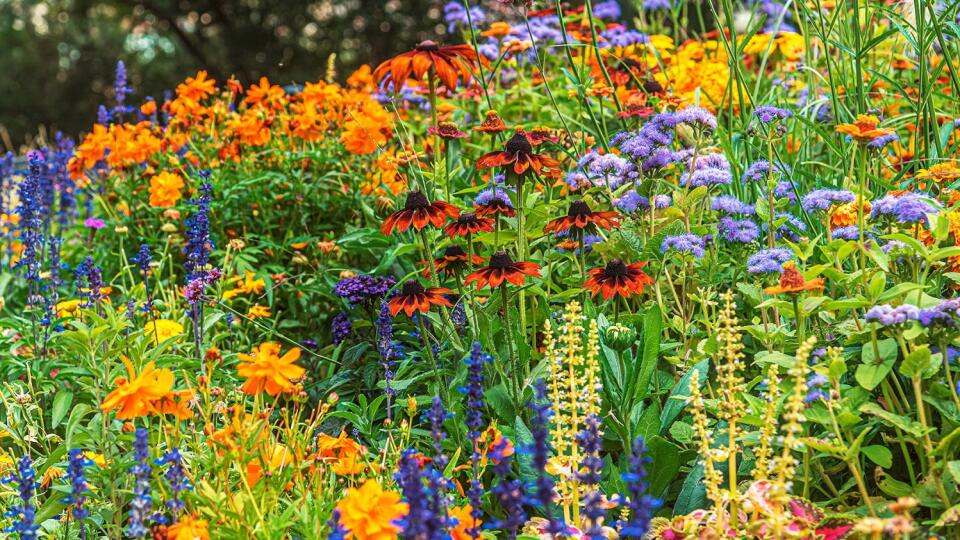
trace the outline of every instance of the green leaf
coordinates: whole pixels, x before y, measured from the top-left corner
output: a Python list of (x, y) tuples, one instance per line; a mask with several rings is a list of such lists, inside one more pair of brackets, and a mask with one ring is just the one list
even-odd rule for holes
[(708, 360), (704, 359), (689, 369), (674, 388), (665, 404), (661, 413), (660, 430), (660, 434), (663, 435), (686, 405), (686, 398), (690, 392), (690, 381), (694, 372), (698, 372), (701, 384), (706, 383), (709, 366)]
[(930, 363), (931, 357), (931, 353), (927, 345), (922, 345), (911, 351), (900, 365), (899, 372), (903, 375), (909, 378), (922, 377), (925, 369)]
[(60, 425), (69, 410), (72, 403), (73, 393), (65, 390), (57, 393), (54, 398), (51, 410), (51, 428), (55, 428)]
[(636, 402), (643, 400), (648, 395), (651, 379), (658, 363), (660, 344), (660, 338), (662, 331), (662, 315), (658, 306), (654, 305), (646, 313), (643, 324), (643, 353), (641, 358), (639, 371), (635, 388)]
[(860, 413), (869, 414), (875, 416), (883, 423), (892, 427), (898, 428), (908, 434), (918, 439), (922, 437), (930, 428), (923, 428), (923, 425), (909, 418), (891, 413), (883, 409), (876, 403), (870, 403), (863, 404), (859, 409)]
[(861, 452), (868, 457), (871, 461), (884, 468), (890, 468), (892, 465), (892, 453), (886, 446), (871, 445), (861, 448)]
[(647, 443), (649, 454), (652, 460), (649, 469), (649, 493), (659, 497), (676, 477), (679, 472), (681, 463), (681, 448), (658, 436), (653, 436)]

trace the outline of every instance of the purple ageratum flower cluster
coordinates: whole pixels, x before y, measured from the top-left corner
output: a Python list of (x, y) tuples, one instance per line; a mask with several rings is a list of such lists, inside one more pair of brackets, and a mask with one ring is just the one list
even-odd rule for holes
[(503, 188), (495, 187), (481, 190), (474, 199), (474, 206), (484, 206), (489, 204), (495, 200), (502, 202), (506, 206), (513, 209), (513, 205), (508, 194)]
[(636, 162), (642, 162), (642, 170), (646, 172), (654, 168), (661, 167), (676, 161), (676, 153), (667, 148), (674, 141), (677, 118), (674, 113), (660, 113), (647, 120), (640, 130), (620, 132), (611, 138), (610, 144), (618, 148), (623, 154)]
[(464, 6), (464, 1), (456, 0), (445, 3), (443, 10), (444, 21), (448, 26), (448, 32), (452, 34), (457, 27), (470, 29), (471, 25), (475, 28), (486, 21), (486, 15), (483, 9), (479, 6), (471, 6), (468, 13)]
[(732, 183), (732, 176), (730, 164), (726, 157), (720, 153), (713, 153), (702, 156), (691, 157), (688, 161), (688, 168), (692, 168), (692, 171), (683, 172), (679, 181), (681, 186), (694, 187), (724, 185)]
[(925, 198), (915, 193), (906, 193), (899, 196), (889, 195), (880, 198), (872, 203), (871, 218), (876, 219), (888, 218), (901, 223), (907, 224), (927, 222), (927, 214), (936, 213), (938, 209)]
[(934, 328), (945, 328), (954, 329), (958, 328), (957, 322), (960, 317), (960, 299), (948, 299), (943, 301), (939, 304), (930, 308), (922, 309), (919, 311), (917, 319), (923, 327)]
[[(631, 214), (640, 211), (650, 211), (650, 202), (648, 198), (641, 195), (635, 190), (629, 190), (618, 198), (614, 200), (614, 204), (622, 213)], [(664, 195), (658, 195), (654, 197), (654, 205), (655, 209), (664, 209), (669, 207), (672, 203), (671, 197)]]
[(908, 304), (903, 304), (897, 307), (893, 307), (887, 304), (878, 305), (868, 310), (864, 317), (867, 322), (875, 322), (883, 326), (890, 326), (904, 324), (913, 320), (918, 320), (920, 310), (915, 306)]
[(712, 131), (717, 128), (717, 121), (716, 116), (704, 108), (696, 106), (690, 106), (676, 113), (676, 119), (678, 123), (683, 123), (698, 129)]
[(792, 259), (793, 254), (790, 250), (782, 248), (772, 248), (759, 251), (749, 256), (747, 262), (747, 269), (750, 274), (763, 274), (782, 273), (783, 269), (783, 264)]
[[(831, 236), (835, 239), (850, 240), (854, 241), (859, 240), (860, 236), (859, 226), (854, 225), (849, 226), (839, 227), (831, 230)], [(865, 236), (869, 234), (868, 231), (864, 231)]]
[[(808, 377), (807, 384), (807, 393), (804, 399), (805, 403), (811, 403), (820, 399), (827, 400), (828, 398), (828, 393), (824, 392), (824, 387), (828, 385), (829, 379), (826, 375), (819, 373), (813, 373)], [(830, 392), (828, 388), (826, 392)]]
[(797, 195), (794, 186), (790, 180), (783, 180), (774, 185), (773, 194), (775, 199), (787, 199), (791, 205), (797, 201)]
[(737, 197), (729, 195), (719, 195), (713, 197), (711, 203), (711, 208), (714, 212), (735, 216), (755, 215), (755, 207), (740, 201)]
[(802, 198), (801, 205), (804, 210), (808, 212), (825, 211), (829, 210), (832, 206), (840, 204), (852, 203), (856, 200), (856, 196), (851, 192), (846, 190), (826, 189), (818, 189), (809, 193)]
[(596, 18), (616, 21), (621, 17), (622, 13), (621, 9), (617, 0), (603, 0), (593, 5), (592, 15)]
[(892, 134), (883, 135), (872, 140), (868, 142), (866, 146), (871, 149), (878, 150), (882, 149), (889, 144), (899, 140), (899, 136), (895, 133), (890, 133)]
[(669, 10), (672, 8), (670, 0), (642, 0), (642, 9), (646, 11)]
[(793, 113), (789, 110), (774, 106), (765, 105), (756, 107), (754, 111), (754, 116), (761, 124), (769, 124), (786, 120), (792, 117)]
[(602, 31), (600, 35), (604, 40), (601, 44), (602, 47), (626, 47), (645, 44), (649, 43), (649, 36), (636, 30), (627, 28), (621, 25), (618, 25)]
[(363, 274), (342, 279), (334, 286), (334, 295), (344, 299), (352, 306), (361, 305), (368, 305), (385, 297), (392, 287), (396, 284), (396, 280), (391, 276), (382, 277)]
[(36, 508), (33, 503), (34, 494), (37, 487), (36, 476), (31, 458), (27, 455), (23, 455), (18, 461), (16, 471), (3, 479), (3, 483), (16, 483), (20, 503), (11, 507), (4, 515), (14, 519), (13, 524), (5, 528), (4, 532), (18, 534), (21, 540), (36, 540), (39, 527), (36, 523)]
[[(741, 177), (742, 183), (757, 182), (766, 182), (771, 173), (770, 161), (765, 160), (757, 160), (750, 165)], [(778, 180), (783, 177), (789, 175), (791, 170), (788, 164), (776, 162), (773, 167), (773, 174)]]
[(639, 540), (645, 536), (649, 529), (652, 513), (661, 506), (662, 502), (658, 499), (648, 494), (649, 485), (646, 479), (647, 475), (646, 467), (652, 460), (647, 454), (647, 450), (643, 437), (637, 437), (632, 444), (632, 451), (629, 460), (629, 467), (627, 472), (622, 473), (621, 477), (627, 488), (628, 498), (624, 505), (625, 509), (629, 511), (629, 518), (619, 522), (619, 533), (621, 538), (632, 540)]
[(616, 189), (625, 183), (632, 182), (638, 178), (639, 174), (632, 162), (618, 155), (610, 153), (602, 154), (592, 151), (586, 154), (578, 161), (577, 168), (582, 171), (591, 185), (609, 186), (610, 189)]
[(352, 332), (352, 322), (348, 313), (344, 312), (339, 312), (334, 318), (331, 324), (333, 341), (335, 345), (338, 345), (348, 338)]
[(727, 241), (733, 243), (747, 244), (752, 243), (758, 240), (760, 235), (760, 230), (756, 223), (751, 220), (736, 220), (731, 217), (723, 217), (718, 224), (718, 231), (720, 236)]
[(661, 245), (661, 252), (665, 254), (669, 251), (672, 250), (685, 254), (689, 254), (697, 258), (702, 258), (705, 253), (705, 242), (703, 238), (699, 236), (691, 234), (681, 234), (677, 235), (667, 236), (663, 241)]

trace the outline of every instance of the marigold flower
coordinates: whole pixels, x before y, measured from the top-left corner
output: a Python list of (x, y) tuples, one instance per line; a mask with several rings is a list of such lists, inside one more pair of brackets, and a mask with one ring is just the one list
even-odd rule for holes
[(409, 280), (402, 287), (400, 293), (393, 296), (388, 302), (391, 316), (395, 316), (402, 310), (407, 316), (411, 316), (417, 311), (425, 313), (434, 305), (453, 307), (443, 295), (453, 293), (450, 289), (439, 287), (424, 288), (417, 280)]
[(408, 512), (408, 504), (400, 501), (400, 493), (384, 490), (376, 479), (368, 479), (358, 488), (349, 488), (344, 498), (339, 501), (336, 506), (340, 513), (340, 524), (348, 531), (347, 538), (358, 540), (396, 540), (402, 528), (398, 523)]
[(166, 530), (166, 540), (210, 540), (207, 521), (191, 515), (181, 515), (175, 524), (169, 526)]
[(916, 179), (931, 180), (938, 183), (950, 182), (960, 177), (960, 170), (954, 161), (939, 163), (933, 165), (926, 169), (919, 170), (916, 174)]
[(617, 294), (625, 298), (642, 293), (646, 286), (651, 285), (655, 282), (651, 277), (641, 270), (646, 264), (646, 262), (627, 264), (618, 259), (612, 259), (606, 266), (594, 268), (588, 271), (589, 277), (584, 284), (585, 288), (591, 290), (594, 296), (601, 294), (604, 300), (608, 300)]
[(270, 318), (272, 314), (269, 306), (255, 305), (248, 310), (247, 317), (251, 319)]
[(150, 194), (149, 201), (151, 206), (160, 208), (164, 208), (172, 206), (181, 198), (181, 190), (185, 185), (184, 181), (178, 174), (164, 171), (150, 178), (149, 193)]
[(242, 386), (243, 391), (250, 395), (255, 395), (265, 391), (271, 396), (275, 396), (287, 390), (294, 388), (292, 381), (302, 378), (306, 370), (294, 363), (299, 359), (302, 351), (298, 348), (293, 348), (280, 356), (281, 346), (273, 342), (265, 342), (253, 349), (252, 353), (248, 354), (241, 353), (237, 355), (241, 362), (237, 368), (238, 374), (246, 380)]
[(465, 286), (476, 282), (478, 291), (484, 287), (496, 288), (507, 282), (517, 286), (522, 286), (526, 280), (526, 276), (540, 277), (539, 266), (531, 262), (514, 262), (510, 256), (504, 251), (499, 251), (492, 256), (487, 267), (481, 268), (467, 276), (464, 281)]
[(891, 129), (878, 127), (880, 122), (878, 117), (870, 115), (858, 115), (856, 121), (853, 123), (840, 124), (835, 127), (836, 132), (849, 135), (858, 142), (866, 143), (878, 138), (894, 134), (896, 132)]
[(406, 231), (411, 225), (418, 231), (422, 229), (428, 224), (432, 224), (436, 227), (441, 227), (448, 218), (457, 218), (461, 212), (458, 208), (448, 203), (441, 201), (429, 202), (424, 194), (418, 191), (411, 191), (407, 196), (404, 207), (390, 215), (380, 227), (382, 233), (389, 236), (395, 229), (400, 232)]
[(480, 60), (471, 45), (440, 46), (435, 42), (427, 40), (417, 45), (413, 50), (398, 55), (380, 64), (373, 72), (374, 80), (382, 82), (388, 79), (393, 82), (395, 89), (398, 91), (412, 74), (419, 82), (432, 69), (440, 81), (450, 90), (456, 90), (459, 81), (466, 82), (471, 79), (471, 69)]
[(58, 302), (55, 307), (55, 310), (57, 318), (61, 318), (78, 315), (81, 302), (83, 301), (76, 299)]
[(779, 285), (765, 288), (764, 291), (768, 294), (772, 295), (785, 294), (796, 294), (804, 291), (824, 289), (824, 281), (821, 277), (810, 281), (806, 281), (802, 274), (797, 270), (795, 262), (788, 261), (783, 264), (783, 272), (780, 278)]
[(168, 369), (156, 369), (153, 362), (149, 362), (143, 369), (141, 373), (137, 375), (131, 362), (125, 355), (121, 358), (127, 370), (128, 378), (121, 377), (116, 380), (117, 387), (107, 395), (100, 407), (103, 412), (107, 412), (117, 409), (116, 418), (121, 420), (141, 417), (158, 412), (156, 402), (169, 394), (174, 384), (174, 373)]

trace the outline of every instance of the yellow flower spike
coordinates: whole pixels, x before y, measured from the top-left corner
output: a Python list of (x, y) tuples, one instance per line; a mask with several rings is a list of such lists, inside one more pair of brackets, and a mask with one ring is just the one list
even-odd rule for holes
[(763, 420), (760, 435), (760, 445), (754, 450), (755, 460), (755, 465), (752, 478), (757, 481), (769, 479), (771, 460), (773, 453), (770, 443), (775, 436), (778, 424), (777, 413), (777, 404), (780, 394), (780, 387), (779, 366), (771, 362), (767, 372), (767, 391), (765, 395), (766, 405), (764, 409)]

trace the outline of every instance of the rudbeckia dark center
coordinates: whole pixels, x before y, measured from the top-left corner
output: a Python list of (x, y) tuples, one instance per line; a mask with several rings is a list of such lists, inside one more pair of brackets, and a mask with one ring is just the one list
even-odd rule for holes
[(429, 206), (429, 202), (424, 194), (418, 191), (411, 191), (407, 196), (404, 208), (408, 210), (414, 210), (427, 208)]
[(655, 94), (663, 92), (664, 90), (663, 86), (656, 80), (651, 79), (643, 82), (643, 87), (646, 92)]
[(514, 264), (512, 259), (506, 252), (500, 251), (492, 255), (490, 260), (489, 267), (493, 269), (505, 269), (510, 267)]
[(468, 224), (473, 222), (477, 219), (475, 213), (471, 212), (465, 212), (461, 213), (457, 220), (458, 223), (463, 224)]
[(405, 282), (402, 288), (402, 296), (408, 296), (420, 294), (424, 293), (424, 288), (418, 281), (414, 280), (410, 280)]
[(414, 48), (418, 51), (439, 51), (439, 45), (435, 42), (431, 40), (425, 40)]
[(587, 203), (581, 200), (571, 202), (568, 212), (568, 216), (574, 217), (579, 216), (588, 215), (592, 213), (590, 208)]
[(462, 247), (457, 245), (447, 247), (444, 253), (445, 257), (461, 257), (466, 255), (466, 253)]
[(506, 152), (517, 155), (528, 155), (532, 153), (532, 147), (526, 135), (522, 133), (516, 133), (505, 145)]
[(604, 275), (611, 278), (616, 277), (621, 277), (626, 276), (628, 271), (627, 267), (621, 260), (617, 259), (612, 259), (606, 266), (604, 271)]

